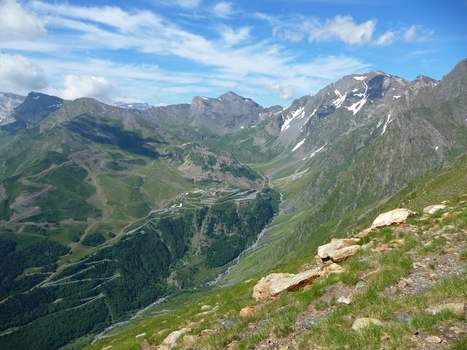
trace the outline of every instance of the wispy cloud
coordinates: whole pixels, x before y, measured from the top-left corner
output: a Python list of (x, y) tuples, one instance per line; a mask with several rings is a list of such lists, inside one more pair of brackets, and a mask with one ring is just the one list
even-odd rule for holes
[(279, 82), (274, 82), (274, 83), (266, 85), (265, 88), (269, 91), (270, 91), (277, 95), (281, 98), (285, 100), (288, 100), (292, 99), (295, 95), (295, 90), (293, 86), (289, 85), (285, 86)]
[(413, 25), (406, 31), (405, 32), (403, 36), (405, 41), (410, 42), (417, 42), (426, 40), (426, 39), (434, 33), (434, 31), (425, 29), (423, 26), (417, 25)]
[(379, 46), (392, 44), (394, 42), (395, 38), (395, 33), (392, 31), (387, 31), (387, 32), (380, 36), (374, 43), (374, 44)]
[(227, 18), (233, 15), (236, 12), (234, 12), (232, 3), (228, 2), (218, 2), (213, 8), (213, 13), (216, 17), (223, 18)]
[(219, 27), (219, 32), (223, 40), (224, 44), (227, 44), (229, 47), (237, 44), (240, 43), (249, 38), (251, 28), (249, 27), (242, 27), (236, 30), (231, 27), (224, 25), (223, 25)]
[(376, 21), (372, 20), (367, 21), (360, 24), (357, 24), (351, 16), (341, 16), (339, 15), (334, 18), (327, 20), (324, 25), (312, 29), (309, 35), (309, 42), (318, 41), (340, 40), (351, 45), (363, 45), (371, 42), (373, 33), (375, 29)]

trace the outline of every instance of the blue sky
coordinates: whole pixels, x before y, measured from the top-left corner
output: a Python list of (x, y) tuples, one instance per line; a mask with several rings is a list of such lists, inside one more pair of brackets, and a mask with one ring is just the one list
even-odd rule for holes
[(194, 95), (216, 97), (229, 91), (251, 98), (265, 107), (277, 104), (288, 107), (295, 98), (314, 93), (345, 75), (378, 70), (410, 80), (421, 74), (440, 79), (461, 60), (467, 58), (467, 0), (400, 0), (386, 1), (364, 0), (277, 0), (222, 1), (200, 0), (72, 1), (34, 1), (0, 0), (0, 91), (25, 95), (33, 90), (71, 99), (87, 96), (109, 103), (114, 101), (145, 102), (154, 105), (189, 103)]

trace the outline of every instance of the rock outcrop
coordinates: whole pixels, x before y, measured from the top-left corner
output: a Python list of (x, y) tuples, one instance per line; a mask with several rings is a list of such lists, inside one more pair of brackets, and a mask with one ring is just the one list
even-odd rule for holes
[(335, 263), (339, 262), (344, 260), (350, 256), (354, 255), (360, 248), (360, 246), (355, 244), (358, 242), (358, 239), (335, 239), (333, 238), (331, 242), (322, 246), (318, 247), (318, 254), (315, 260), (320, 264), (330, 260)]
[(381, 214), (374, 220), (372, 224), (372, 228), (376, 228), (393, 225), (394, 224), (400, 224), (405, 223), (408, 217), (414, 214), (411, 210), (404, 208), (398, 208), (382, 214)]
[(253, 293), (253, 297), (257, 300), (272, 298), (276, 297), (284, 290), (293, 291), (305, 286), (309, 285), (317, 278), (321, 276), (321, 267), (317, 267), (317, 268), (296, 274), (282, 273), (273, 273), (265, 277), (261, 278), (259, 282), (254, 286)]

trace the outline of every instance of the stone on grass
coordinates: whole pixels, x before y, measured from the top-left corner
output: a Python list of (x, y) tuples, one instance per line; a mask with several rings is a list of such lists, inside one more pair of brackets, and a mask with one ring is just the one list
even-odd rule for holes
[(374, 318), (360, 318), (356, 319), (351, 328), (357, 331), (363, 329), (372, 325), (381, 326), (384, 324), (379, 320)]
[(225, 320), (224, 319), (221, 323), (225, 328), (229, 328), (236, 324), (238, 321), (238, 319), (236, 318), (230, 318)]
[(443, 311), (450, 311), (459, 316), (463, 316), (465, 313), (467, 317), (467, 306), (463, 303), (447, 303), (443, 304), (438, 304), (430, 306), (425, 310), (435, 315), (438, 314)]
[(296, 274), (282, 273), (273, 273), (260, 279), (253, 289), (253, 298), (257, 300), (272, 298), (277, 297), (282, 292), (286, 290), (289, 291), (293, 291), (311, 284), (315, 279), (321, 276), (320, 267)]
[(394, 224), (401, 224), (406, 222), (407, 218), (414, 213), (410, 210), (405, 208), (398, 208), (391, 211), (381, 214), (374, 220), (372, 224), (372, 228), (376, 228), (393, 225)]
[(190, 328), (185, 328), (178, 330), (171, 333), (167, 336), (157, 348), (157, 350), (169, 350), (177, 346), (177, 342), (180, 337), (191, 330)]
[(434, 204), (436, 205), (431, 205), (424, 208), (423, 211), (426, 215), (427, 214), (431, 215), (440, 210), (447, 208), (447, 206), (443, 204)]
[(435, 336), (430, 336), (426, 338), (425, 337), (425, 342), (430, 343), (441, 343), (442, 341), (443, 340), (439, 337)]
[(349, 298), (345, 297), (341, 297), (337, 299), (337, 302), (343, 304), (350, 305), (352, 302), (353, 301)]
[(339, 250), (345, 247), (352, 246), (356, 244), (356, 240), (354, 239), (339, 239), (333, 238), (330, 243), (323, 245), (318, 247), (318, 255), (321, 259), (325, 260), (323, 259), (329, 258), (329, 253), (333, 251)]
[(260, 309), (258, 306), (253, 306), (255, 307), (245, 307), (241, 309), (239, 315), (242, 317), (251, 317), (257, 314)]
[(346, 258), (355, 254), (361, 247), (355, 244), (359, 239), (337, 239), (333, 238), (330, 243), (323, 245), (318, 247), (318, 254), (316, 260), (318, 260), (318, 256), (322, 262), (330, 260), (336, 263), (346, 259)]
[(352, 245), (354, 246), (345, 247), (341, 249), (331, 252), (330, 252), (329, 256), (333, 262), (340, 262), (346, 259), (351, 256), (355, 255), (361, 248), (359, 245)]

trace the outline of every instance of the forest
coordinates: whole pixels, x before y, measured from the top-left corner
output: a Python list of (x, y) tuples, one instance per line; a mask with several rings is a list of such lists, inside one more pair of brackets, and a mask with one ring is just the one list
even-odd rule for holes
[[(257, 193), (256, 198), (251, 200), (228, 200), (217, 204), (183, 212), (176, 216), (161, 217), (148, 223), (131, 235), (125, 235), (117, 244), (105, 245), (105, 233), (99, 232), (87, 235), (82, 241), (84, 245), (101, 247), (96, 253), (66, 267), (50, 278), (50, 273), (56, 270), (59, 257), (68, 254), (69, 249), (50, 239), (46, 227), (33, 225), (28, 229), (35, 237), (27, 237), (5, 231), (0, 238), (0, 299), (0, 332), (4, 333), (0, 338), (0, 348), (38, 348), (57, 349), (80, 337), (98, 332), (110, 324), (124, 320), (140, 309), (163, 297), (179, 290), (168, 283), (168, 276), (176, 270), (181, 259), (189, 260), (195, 254), (201, 254), (201, 265), (185, 266), (186, 272), (178, 274), (179, 285), (185, 288), (198, 287), (195, 282), (203, 279), (202, 275), (195, 278), (196, 274), (202, 274), (211, 269), (220, 268), (234, 259), (249, 245), (255, 241), (258, 234), (277, 212), (279, 200), (278, 193), (268, 189)], [(192, 239), (195, 234), (203, 236), (200, 249), (194, 249)]]

